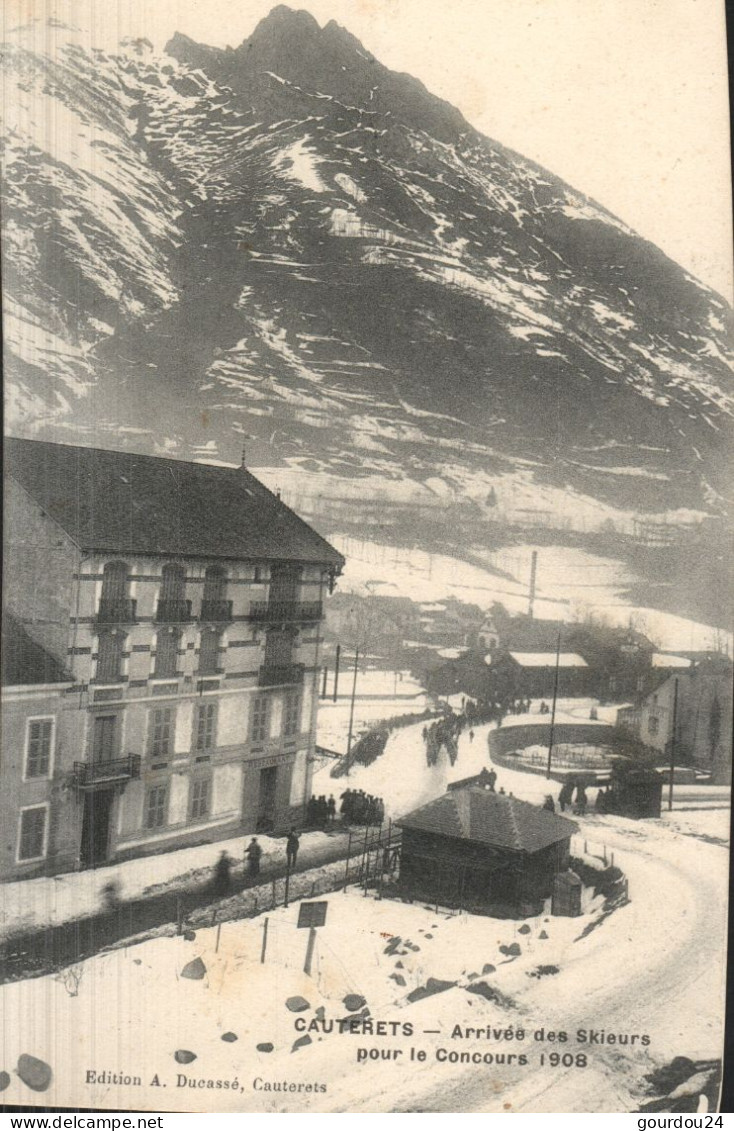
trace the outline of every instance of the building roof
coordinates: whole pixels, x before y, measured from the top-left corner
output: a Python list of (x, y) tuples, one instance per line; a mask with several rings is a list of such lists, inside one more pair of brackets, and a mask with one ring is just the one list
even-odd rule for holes
[(578, 828), (577, 823), (514, 797), (478, 787), (452, 790), (430, 803), (400, 818), (396, 823), (401, 827), (491, 846), (532, 853), (570, 837)]
[(519, 652), (511, 651), (510, 655), (521, 667), (547, 667), (554, 668), (558, 666), (564, 668), (584, 668), (588, 666), (585, 660), (578, 653), (562, 652), (558, 654), (554, 652)]
[(70, 682), (72, 678), (58, 661), (39, 644), (31, 638), (22, 624), (10, 613), (4, 610), (2, 617), (2, 654), (1, 661), (2, 685), (6, 687), (25, 686)]
[(255, 560), (260, 559), (315, 563), (341, 569), (344, 557), (245, 469), (221, 467), (108, 450), (10, 438), (5, 440), (5, 469), (83, 550), (113, 553)]
[(691, 667), (692, 662), (690, 658), (682, 656), (664, 653), (653, 653), (651, 661), (653, 668), (670, 669), (686, 669)]

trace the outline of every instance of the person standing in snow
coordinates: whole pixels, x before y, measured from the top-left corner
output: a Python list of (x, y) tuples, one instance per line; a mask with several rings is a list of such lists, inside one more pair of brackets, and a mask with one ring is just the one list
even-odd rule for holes
[(569, 778), (564, 783), (560, 791), (558, 800), (562, 812), (565, 812), (566, 806), (570, 806), (575, 786), (575, 779)]
[(255, 837), (253, 837), (246, 850), (248, 873), (254, 877), (258, 877), (260, 870), (260, 862), (262, 854), (262, 849)]
[(214, 869), (214, 894), (218, 897), (223, 897), (229, 893), (231, 884), (231, 872), (232, 860), (224, 849), (220, 854)]
[(586, 791), (583, 783), (580, 783), (577, 788), (576, 797), (576, 814), (579, 815), (584, 816), (586, 813), (588, 802)]
[(286, 860), (288, 871), (295, 870), (300, 839), (293, 826), (291, 827), (286, 843)]

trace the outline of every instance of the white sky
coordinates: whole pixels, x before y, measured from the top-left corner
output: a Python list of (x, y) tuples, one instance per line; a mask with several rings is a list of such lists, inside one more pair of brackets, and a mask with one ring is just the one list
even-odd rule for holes
[[(386, 66), (418, 76), (432, 92), (456, 105), (477, 129), (540, 163), (598, 201), (731, 301), (732, 291), (731, 220), (724, 0), (452, 0), (292, 0), (291, 7), (306, 7), (322, 25), (332, 18), (347, 28)], [(237, 46), (275, 5), (275, 0), (5, 0), (4, 28), (50, 12), (90, 32), (93, 43), (107, 48), (128, 34), (144, 35), (161, 47), (176, 29), (205, 44)]]

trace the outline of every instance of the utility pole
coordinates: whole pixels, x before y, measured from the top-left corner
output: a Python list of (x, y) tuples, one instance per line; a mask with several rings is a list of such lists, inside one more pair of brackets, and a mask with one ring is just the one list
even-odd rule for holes
[(668, 801), (668, 809), (672, 811), (673, 803), (673, 782), (675, 766), (675, 758), (677, 719), (678, 689), (678, 678), (674, 678), (674, 685), (672, 723), (672, 733), (670, 743), (670, 771)]
[(538, 551), (532, 550), (529, 598), (528, 616), (532, 620), (534, 613), (534, 606), (536, 587)]
[(349, 725), (347, 747), (347, 757), (351, 749), (353, 730), (355, 702), (358, 668), (359, 650), (356, 647), (355, 652), (353, 681), (350, 710)]
[(549, 734), (548, 758), (547, 763), (547, 771), (546, 775), (549, 780), (551, 775), (552, 753), (558, 689), (560, 660), (561, 638), (562, 629), (559, 627), (557, 643), (553, 698)]
[(336, 645), (334, 681), (333, 696), (333, 702), (337, 702), (337, 694), (340, 664), (340, 658), (341, 648), (340, 643)]

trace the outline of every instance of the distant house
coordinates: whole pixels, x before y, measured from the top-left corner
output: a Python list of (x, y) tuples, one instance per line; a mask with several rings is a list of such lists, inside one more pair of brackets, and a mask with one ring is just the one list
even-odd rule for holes
[(510, 651), (507, 656), (517, 669), (516, 682), (517, 692), (521, 697), (540, 698), (552, 698), (556, 689), (559, 697), (583, 697), (590, 693), (589, 669), (585, 660), (579, 655), (573, 652), (522, 652)]
[(576, 823), (509, 795), (474, 786), (451, 790), (436, 800), (404, 816), (397, 822), (402, 829), (400, 882), (403, 889), (419, 898), (434, 899), (452, 906), (475, 907), (500, 913), (523, 915), (540, 912), (544, 900), (552, 893), (554, 877), (566, 868), (570, 851), (570, 838), (577, 829)]
[(725, 656), (713, 656), (672, 672), (660, 669), (657, 685), (633, 705), (618, 712), (617, 722), (620, 727), (635, 735), (643, 743), (660, 754), (662, 762), (671, 754), (675, 714), (675, 759), (680, 764), (691, 765), (711, 775), (712, 783), (727, 784), (731, 781), (732, 728), (732, 664)]
[[(592, 623), (578, 623), (536, 619), (526, 615), (512, 616), (496, 606), (492, 616), (499, 637), (492, 653), (534, 654), (562, 652), (579, 655), (588, 669), (583, 681), (584, 693), (603, 700), (624, 701), (640, 694), (648, 685), (655, 649), (651, 641), (635, 630)], [(552, 689), (541, 694), (552, 694)]]
[(323, 602), (343, 564), (343, 557), (244, 468), (218, 467), (114, 451), (7, 438), (5, 444), (5, 522), (4, 601), (11, 616), (5, 620), (4, 711), (5, 741), (0, 777), (4, 821), (0, 843), (0, 878), (15, 878), (107, 862), (252, 832), (284, 829), (302, 811), (310, 792), (314, 752)]

